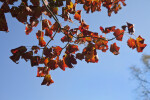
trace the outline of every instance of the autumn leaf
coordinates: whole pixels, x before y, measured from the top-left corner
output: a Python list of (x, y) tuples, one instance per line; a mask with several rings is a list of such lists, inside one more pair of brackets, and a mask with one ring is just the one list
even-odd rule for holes
[(50, 28), (50, 25), (52, 25), (50, 20), (46, 19), (42, 20), (42, 30), (47, 29), (45, 28)]
[(131, 48), (133, 49), (136, 48), (136, 43), (135, 39), (131, 38), (129, 38), (127, 42), (127, 45)]
[(56, 70), (54, 69), (58, 68), (57, 61), (55, 60), (49, 60), (48, 64), (47, 62), (48, 67), (52, 70)]
[(113, 43), (112, 45), (111, 43), (110, 50), (114, 55), (118, 55), (119, 53), (120, 46), (119, 48), (116, 43)]
[(39, 65), (40, 57), (38, 56), (32, 56), (32, 58), (30, 60), (32, 68), (34, 66), (38, 66)]
[(65, 69), (67, 66), (65, 63), (64, 59), (62, 59), (58, 61), (58, 65), (64, 72), (65, 70)]
[(14, 55), (10, 56), (10, 59), (14, 62), (18, 64), (18, 62), (17, 62), (20, 58), (27, 50), (25, 46), (21, 46), (17, 48), (11, 50), (11, 53)]
[(69, 68), (73, 68), (73, 65), (71, 64), (77, 64), (77, 62), (74, 56), (75, 55), (69, 54), (68, 55), (64, 55), (63, 58), (65, 62), (65, 63)]
[(79, 49), (77, 45), (73, 45), (69, 44), (66, 48), (66, 49), (65, 53), (68, 54), (73, 53), (74, 55), (76, 51), (79, 51)]
[(75, 19), (79, 21), (81, 21), (81, 10), (77, 10), (75, 13), (74, 18)]
[(59, 56), (62, 50), (63, 49), (59, 46), (55, 46), (57, 47), (53, 47), (54, 54), (55, 56)]
[(45, 75), (49, 75), (49, 73), (50, 69), (47, 67), (38, 67), (37, 72), (37, 77), (44, 77)]
[(105, 37), (100, 36), (100, 39), (98, 39), (94, 41), (95, 45), (95, 48), (99, 50), (102, 50), (102, 52), (106, 52), (108, 49), (108, 42)]
[(47, 36), (51, 38), (52, 39), (53, 39), (53, 35), (52, 37), (53, 32), (52, 29), (48, 28), (46, 28), (45, 31), (45, 36)]
[(80, 60), (84, 59), (84, 55), (81, 53), (77, 53), (76, 56), (76, 58)]
[(128, 23), (127, 21), (127, 25), (129, 34), (133, 34), (135, 32), (134, 29), (134, 24)]
[(113, 34), (116, 38), (116, 40), (122, 41), (122, 39), (124, 34), (124, 30), (116, 29)]
[(44, 36), (44, 32), (40, 30), (38, 30), (38, 32), (36, 34), (37, 39), (39, 39)]
[(142, 52), (143, 50), (147, 45), (148, 44), (144, 44), (144, 40), (146, 39), (144, 39), (139, 35), (135, 42), (136, 43), (136, 47), (138, 52)]
[(33, 54), (33, 53), (34, 52), (30, 51), (28, 52), (27, 52), (21, 55), (21, 58), (25, 60), (26, 61), (27, 61), (32, 58)]
[(32, 25), (30, 24), (26, 24), (26, 26), (25, 31), (26, 35), (30, 35), (29, 34), (33, 29), (32, 30)]
[(40, 37), (39, 40), (39, 45), (42, 47), (46, 46), (46, 43), (43, 37)]
[(45, 75), (44, 78), (43, 83), (42, 81), (41, 85), (45, 85), (49, 86), (50, 84), (54, 83), (54, 82), (51, 77), (51, 75)]

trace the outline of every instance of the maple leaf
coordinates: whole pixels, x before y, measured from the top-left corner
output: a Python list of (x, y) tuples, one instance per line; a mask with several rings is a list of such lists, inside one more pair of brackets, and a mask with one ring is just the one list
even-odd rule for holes
[(139, 35), (135, 42), (136, 43), (136, 47), (138, 52), (142, 52), (143, 50), (147, 45), (148, 44), (144, 44), (144, 40), (146, 39), (144, 39)]
[(98, 58), (97, 53), (95, 47), (96, 46), (92, 43), (89, 43), (88, 46), (83, 49), (82, 53), (85, 57), (85, 60), (88, 64), (89, 62), (93, 63), (97, 63), (98, 62)]
[(47, 29), (45, 28), (50, 28), (50, 25), (53, 25), (50, 23), (52, 22), (47, 19), (43, 19), (45, 20), (42, 20), (42, 30)]
[(52, 25), (51, 29), (55, 32), (57, 31), (59, 33), (60, 32), (60, 28), (58, 23), (56, 22)]
[(65, 62), (65, 63), (69, 68), (73, 68), (73, 65), (71, 64), (77, 64), (77, 62), (74, 56), (75, 55), (69, 54), (68, 55), (64, 55), (63, 58)]
[(43, 37), (40, 37), (39, 40), (39, 45), (42, 47), (46, 46), (46, 43)]
[(49, 74), (50, 68), (46, 67), (38, 67), (37, 72), (37, 77), (44, 77), (44, 76)]
[(58, 65), (64, 72), (65, 70), (65, 68), (68, 67), (65, 63), (64, 59), (62, 59), (58, 61)]
[(32, 30), (32, 25), (30, 24), (26, 24), (26, 26), (25, 31), (26, 35), (30, 35), (29, 34), (33, 29)]
[(52, 70), (56, 70), (54, 69), (58, 68), (57, 61), (55, 60), (49, 60), (48, 64), (47, 62), (48, 67)]
[(113, 43), (112, 45), (111, 43), (110, 50), (114, 55), (118, 55), (119, 53), (120, 46), (119, 48), (116, 43)]
[(53, 47), (54, 54), (55, 56), (59, 56), (62, 50), (63, 49), (59, 46), (55, 46), (57, 47)]
[(0, 24), (1, 22), (0, 27), (0, 31), (4, 31), (8, 32), (8, 28), (5, 16), (3, 10), (2, 12), (0, 8)]
[(74, 18), (75, 19), (79, 21), (81, 21), (81, 10), (77, 10), (75, 13)]
[(124, 30), (116, 29), (113, 34), (116, 38), (116, 40), (122, 41), (122, 39), (124, 34)]
[(108, 44), (107, 46), (108, 42), (105, 37), (100, 36), (100, 39), (94, 40), (96, 50), (97, 49), (102, 50), (102, 52), (106, 52), (108, 49)]
[(66, 42), (72, 42), (72, 38), (70, 38), (70, 37), (65, 35), (65, 36), (62, 37), (61, 40), (63, 43)]
[(33, 53), (34, 52), (30, 51), (28, 52), (27, 52), (21, 55), (21, 58), (25, 60), (26, 61), (27, 61), (32, 58), (33, 54)]
[(116, 27), (117, 26), (106, 27), (105, 29), (101, 26), (100, 25), (100, 29), (102, 32), (103, 33), (108, 34), (106, 33), (114, 32)]
[(36, 27), (37, 26), (39, 22), (36, 18), (32, 17), (30, 17), (30, 23), (32, 27)]
[(73, 45), (69, 44), (66, 48), (66, 49), (65, 53), (68, 54), (73, 53), (74, 55), (76, 51), (79, 51), (79, 49), (77, 45)]
[(44, 48), (43, 53), (45, 56), (50, 58), (54, 56), (52, 55), (54, 55), (52, 51), (54, 49), (50, 48), (46, 48), (48, 47)]
[(45, 75), (44, 78), (43, 83), (42, 81), (41, 85), (45, 85), (49, 86), (50, 84), (54, 83), (54, 82), (51, 77), (51, 75)]
[(80, 60), (84, 59), (84, 55), (81, 53), (77, 53), (76, 56), (76, 58)]
[(46, 28), (45, 31), (45, 36), (47, 36), (51, 38), (52, 39), (53, 39), (53, 35), (52, 37), (53, 32), (52, 29)]
[(30, 59), (31, 64), (32, 68), (34, 66), (38, 66), (39, 65), (40, 57), (38, 56), (32, 56)]
[(21, 55), (22, 56), (27, 50), (25, 46), (21, 46), (17, 48), (11, 50), (11, 53), (14, 55), (10, 56), (10, 59), (14, 62), (18, 64), (17, 60), (18, 61)]
[(135, 32), (134, 29), (134, 24), (128, 23), (127, 21), (127, 25), (129, 34), (133, 34)]
[(131, 48), (133, 49), (136, 48), (136, 43), (135, 39), (131, 38), (129, 38), (127, 42), (127, 45)]
[(38, 32), (36, 34), (37, 39), (39, 39), (44, 36), (44, 32), (40, 30), (38, 30)]

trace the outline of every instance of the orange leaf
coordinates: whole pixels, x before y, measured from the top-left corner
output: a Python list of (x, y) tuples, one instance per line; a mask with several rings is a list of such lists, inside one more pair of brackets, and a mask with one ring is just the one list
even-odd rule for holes
[(112, 45), (111, 43), (110, 50), (114, 55), (118, 55), (119, 53), (120, 46), (119, 48), (116, 44), (117, 43), (113, 43)]
[(136, 47), (138, 52), (142, 52), (143, 50), (147, 45), (148, 44), (144, 44), (144, 40), (146, 39), (144, 39), (139, 35), (135, 42), (136, 43)]
[(51, 75), (45, 75), (44, 78), (43, 83), (42, 81), (41, 85), (45, 85), (49, 86), (50, 84), (54, 83), (54, 82), (51, 77)]
[(39, 45), (42, 47), (46, 46), (46, 43), (43, 37), (40, 37), (39, 40)]
[(44, 76), (49, 74), (50, 69), (47, 67), (38, 67), (37, 73), (37, 77), (44, 77)]
[(129, 38), (127, 42), (128, 46), (133, 49), (136, 48), (136, 44), (135, 39), (131, 38)]
[(124, 30), (116, 29), (113, 34), (116, 38), (116, 40), (122, 41), (123, 36), (124, 32)]
[(81, 10), (77, 10), (75, 13), (74, 18), (75, 19), (81, 21)]
[(26, 26), (25, 31), (26, 35), (30, 35), (29, 34), (33, 29), (32, 30), (32, 25), (30, 24), (26, 24)]

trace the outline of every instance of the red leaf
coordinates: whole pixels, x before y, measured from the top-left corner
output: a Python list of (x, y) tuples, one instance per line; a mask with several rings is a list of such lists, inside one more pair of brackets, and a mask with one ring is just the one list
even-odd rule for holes
[(23, 54), (22, 54), (21, 58), (25, 60), (26, 61), (27, 61), (32, 58), (33, 54), (33, 53), (34, 52), (31, 51), (27, 52)]
[(52, 58), (53, 57), (52, 48), (44, 48), (43, 53), (46, 57)]
[(112, 45), (111, 43), (110, 50), (114, 55), (118, 55), (119, 53), (120, 46), (119, 48), (116, 44), (117, 43), (113, 43)]
[(53, 31), (51, 29), (47, 28), (45, 30), (45, 36), (49, 36), (52, 40), (53, 39), (53, 35), (52, 37)]
[(30, 23), (32, 27), (36, 27), (37, 26), (39, 22), (36, 18), (32, 17), (30, 17)]
[(64, 72), (65, 70), (65, 69), (67, 66), (65, 63), (64, 59), (58, 61), (58, 65)]
[(127, 21), (127, 25), (129, 34), (133, 34), (135, 32), (134, 29), (134, 24), (128, 23)]
[(34, 66), (38, 66), (39, 65), (40, 57), (38, 56), (32, 56), (32, 58), (30, 60), (32, 68)]
[(136, 42), (136, 47), (138, 52), (142, 52), (143, 50), (147, 45), (148, 44), (144, 44), (144, 40), (146, 39), (144, 39), (139, 35), (135, 42)]
[(62, 50), (63, 49), (59, 46), (55, 46), (57, 47), (53, 47), (54, 55), (59, 56)]
[(21, 46), (17, 48), (11, 50), (11, 53), (14, 55), (10, 56), (10, 59), (14, 62), (18, 64), (17, 60), (18, 61), (21, 55), (22, 56), (27, 50), (25, 46)]
[(74, 18), (75, 19), (81, 21), (81, 10), (77, 10), (75, 13)]
[(47, 19), (43, 19), (45, 20), (42, 20), (42, 30), (47, 29), (45, 28), (50, 28), (50, 25), (53, 25), (50, 23), (52, 22)]
[(44, 36), (44, 32), (40, 30), (38, 30), (38, 32), (36, 34), (37, 39), (39, 39)]
[(33, 29), (32, 30), (32, 25), (30, 24), (26, 24), (26, 26), (25, 31), (26, 35), (30, 35), (29, 34)]
[(136, 44), (135, 39), (131, 38), (129, 38), (127, 42), (128, 46), (133, 49), (136, 48)]
[(95, 48), (101, 50), (103, 51), (101, 52), (106, 52), (108, 49), (108, 44), (107, 46), (108, 42), (105, 37), (100, 36), (101, 39), (99, 39), (95, 41), (94, 40), (95, 46)]
[(79, 49), (77, 45), (73, 45), (69, 44), (66, 48), (66, 52), (64, 53), (68, 54), (73, 53), (74, 55), (76, 51), (79, 51)]
[(52, 70), (54, 70), (58, 67), (57, 62), (56, 60), (49, 60), (48, 64), (47, 62), (48, 67)]
[(43, 83), (42, 81), (41, 85), (45, 85), (49, 86), (50, 84), (54, 83), (54, 82), (51, 77), (51, 75), (45, 75), (44, 78)]
[(37, 77), (44, 77), (44, 76), (49, 74), (50, 69), (47, 67), (38, 67), (37, 73)]
[(40, 37), (39, 40), (39, 45), (42, 47), (46, 46), (46, 43), (43, 37)]
[(76, 56), (76, 58), (80, 60), (84, 59), (84, 55), (81, 53), (77, 53)]
[(122, 41), (122, 39), (124, 34), (124, 30), (116, 29), (113, 34), (116, 38), (116, 40)]

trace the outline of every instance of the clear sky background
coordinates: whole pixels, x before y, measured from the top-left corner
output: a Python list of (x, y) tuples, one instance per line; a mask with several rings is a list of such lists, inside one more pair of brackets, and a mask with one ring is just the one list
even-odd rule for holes
[(135, 100), (138, 95), (135, 90), (137, 83), (132, 79), (132, 75), (130, 69), (131, 66), (142, 66), (141, 58), (142, 54), (150, 54), (150, 21), (150, 0), (126, 0), (127, 6), (118, 12), (118, 14), (114, 14), (110, 17), (107, 16), (107, 12), (105, 8), (102, 8), (102, 11), (99, 13), (89, 14), (87, 15), (83, 10), (82, 16), (85, 21), (90, 25), (90, 30), (101, 33), (98, 26), (102, 26), (106, 27), (115, 25), (119, 28), (124, 25), (128, 22), (135, 24), (135, 36), (141, 35), (144, 39), (145, 37), (145, 42), (148, 46), (144, 49), (143, 53), (139, 53), (135, 50), (133, 50), (128, 47), (126, 42), (130, 35), (124, 35), (123, 42), (117, 42), (120, 47), (120, 54), (117, 56), (113, 55), (112, 53), (108, 51), (105, 53), (98, 51), (99, 58), (99, 62), (95, 64), (89, 63), (84, 62), (86, 61), (78, 61), (78, 64), (72, 69), (67, 68), (65, 72), (58, 68), (55, 70), (50, 72), (55, 83), (49, 86), (50, 87), (40, 85), (43, 79), (43, 78), (36, 78), (37, 67), (31, 67), (29, 62), (26, 63), (24, 60), (20, 60), (18, 65), (16, 64), (9, 59), (11, 55), (10, 49), (18, 47), (22, 45), (29, 46), (39, 44), (35, 36), (36, 30), (32, 32), (29, 36), (26, 36), (24, 30), (25, 26), (17, 21), (13, 18), (11, 18), (10, 14), (6, 14), (7, 19), (10, 33), (0, 32), (0, 43), (1, 47), (0, 52), (0, 85), (0, 100)]

